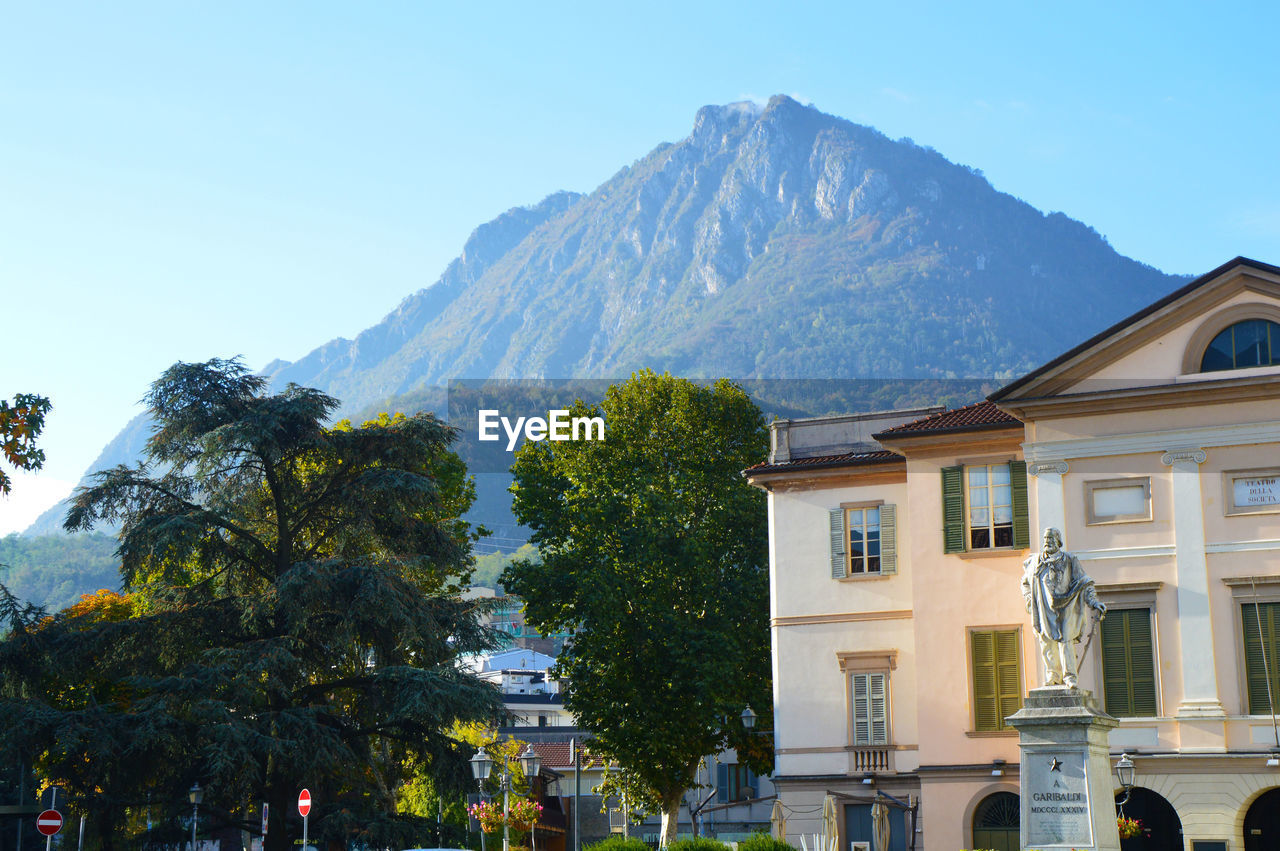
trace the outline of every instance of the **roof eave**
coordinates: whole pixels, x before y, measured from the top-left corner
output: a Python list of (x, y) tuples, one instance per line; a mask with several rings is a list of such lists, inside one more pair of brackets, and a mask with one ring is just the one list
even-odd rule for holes
[(1239, 268), (1247, 268), (1270, 275), (1280, 276), (1280, 267), (1243, 257), (1237, 256), (1153, 303), (1116, 323), (1073, 348), (988, 395), (986, 400), (996, 403), (1006, 400), (1014, 393), (1091, 350), (1126, 328), (1168, 307), (1209, 283)]

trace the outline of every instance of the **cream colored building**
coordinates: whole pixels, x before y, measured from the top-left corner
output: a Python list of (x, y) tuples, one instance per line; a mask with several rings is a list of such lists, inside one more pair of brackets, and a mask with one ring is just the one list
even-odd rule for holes
[[(1280, 746), (1273, 715), (1280, 688), (1280, 268), (1237, 258), (993, 394), (987, 401), (953, 411), (883, 415), (876, 428), (855, 417), (777, 423), (771, 460), (747, 472), (769, 495), (777, 785), (793, 839), (816, 832), (828, 793), (840, 804), (841, 849), (868, 838), (868, 802), (877, 790), (909, 804), (918, 801), (914, 847), (942, 851), (976, 847), (1017, 848), (1018, 751), (1016, 734), (1002, 722), (1044, 676), (1018, 588), (1023, 562), (1045, 526), (1057, 526), (1094, 581), (1110, 612), (1084, 652), (1081, 681), (1120, 722), (1111, 739), (1113, 755), (1134, 755), (1138, 787), (1125, 810), (1151, 828), (1143, 849), (1280, 849)], [(912, 815), (895, 809), (891, 848), (911, 848)]]

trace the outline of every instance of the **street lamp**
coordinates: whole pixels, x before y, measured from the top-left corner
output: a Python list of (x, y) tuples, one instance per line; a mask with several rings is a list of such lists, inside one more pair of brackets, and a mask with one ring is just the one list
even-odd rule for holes
[(1121, 757), (1117, 762), (1115, 768), (1117, 778), (1124, 792), (1124, 797), (1116, 805), (1122, 809), (1129, 800), (1131, 790), (1134, 784), (1135, 776), (1135, 766), (1128, 753), (1123, 753)]
[[(521, 766), (524, 776), (530, 780), (530, 793), (536, 792), (532, 778), (537, 778), (540, 768), (540, 758), (530, 743), (520, 757)], [(530, 826), (531, 851), (536, 851), (536, 827), (537, 819), (536, 814)]]
[(740, 716), (744, 727), (748, 732), (752, 731), (756, 723), (758, 715), (748, 705), (744, 709)]
[(198, 816), (198, 809), (199, 805), (202, 801), (204, 792), (199, 785), (197, 780), (189, 790), (188, 797), (193, 807), (192, 836), (191, 843), (192, 851), (196, 851), (196, 840)]
[[(478, 783), (481, 803), (484, 804), (484, 783), (489, 775), (492, 765), (492, 760), (482, 746), (470, 760), (473, 777)], [(485, 833), (483, 823), (481, 826), (480, 834), (481, 840), (481, 851), (485, 851)]]
[[(511, 787), (510, 765), (504, 760), (502, 772), (499, 777), (500, 788), (503, 793), (503, 810), (504, 820), (503, 851), (510, 851), (509, 828), (509, 795)], [(490, 776), (493, 766), (493, 761), (482, 747), (471, 760), (473, 775), (481, 784)], [(522, 769), (526, 776), (536, 776), (540, 766), (540, 758), (530, 745), (519, 757)]]

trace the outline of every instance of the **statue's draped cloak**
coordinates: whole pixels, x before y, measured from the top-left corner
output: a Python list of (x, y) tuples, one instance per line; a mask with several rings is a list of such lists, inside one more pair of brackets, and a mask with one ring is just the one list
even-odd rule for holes
[(1084, 572), (1075, 556), (1060, 550), (1052, 556), (1035, 555), (1027, 560), (1023, 586), (1029, 589), (1029, 608), (1034, 632), (1057, 642), (1081, 640), (1087, 623), (1085, 589), (1092, 581)]

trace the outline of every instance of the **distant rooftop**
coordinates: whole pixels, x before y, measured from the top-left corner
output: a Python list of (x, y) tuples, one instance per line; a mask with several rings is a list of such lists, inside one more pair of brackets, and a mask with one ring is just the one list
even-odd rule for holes
[(884, 449), (875, 438), (876, 433), (945, 410), (939, 406), (798, 419), (780, 419), (771, 424), (771, 448), (768, 461), (770, 465), (786, 464), (804, 459), (830, 458), (879, 452)]
[(959, 408), (940, 411), (921, 418), (885, 429), (875, 435), (875, 439), (924, 436), (924, 435), (1004, 428), (1022, 425), (1021, 421), (996, 407), (992, 402), (983, 401)]

